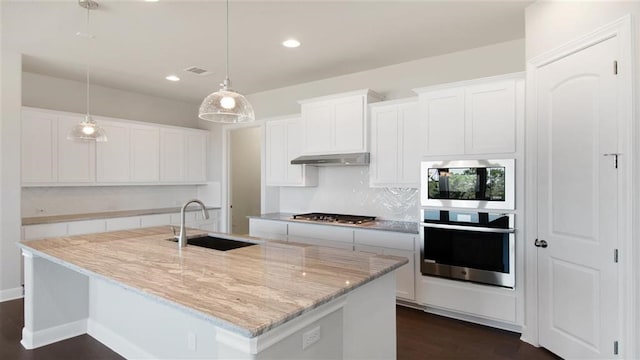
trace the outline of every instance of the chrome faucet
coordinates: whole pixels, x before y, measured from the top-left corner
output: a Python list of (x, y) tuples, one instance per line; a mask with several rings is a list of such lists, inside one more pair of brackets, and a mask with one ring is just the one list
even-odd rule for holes
[(185, 212), (188, 205), (192, 203), (196, 203), (199, 204), (202, 210), (203, 217), (206, 219), (209, 219), (209, 215), (204, 204), (199, 200), (193, 199), (188, 201), (182, 206), (181, 211), (181, 216), (180, 231), (178, 236), (176, 236), (178, 243), (179, 248), (183, 248), (187, 246), (187, 240), (185, 224)]

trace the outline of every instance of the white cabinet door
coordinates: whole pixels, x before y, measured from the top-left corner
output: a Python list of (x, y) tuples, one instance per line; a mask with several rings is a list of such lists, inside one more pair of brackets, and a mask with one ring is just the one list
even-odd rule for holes
[(470, 86), (465, 89), (465, 152), (469, 154), (510, 153), (515, 152), (516, 112), (516, 101), (515, 80), (509, 80), (498, 82)]
[(409, 300), (415, 300), (415, 253), (412, 251), (384, 248), (384, 255), (389, 255), (405, 257), (410, 261), (397, 270), (396, 271), (396, 296), (402, 298)]
[(332, 150), (334, 145), (332, 138), (333, 134), (334, 108), (332, 102), (325, 101), (317, 103), (304, 105), (302, 107), (302, 114), (304, 121), (304, 129), (306, 144), (305, 153), (325, 153)]
[(421, 128), (421, 136), (424, 146), (423, 151), (423, 155), (427, 156), (436, 155), (453, 155), (464, 154), (465, 137), (464, 98), (464, 88), (456, 88), (452, 89), (442, 90), (425, 93), (420, 95), (421, 108), (420, 113), (422, 127)]
[(356, 96), (336, 101), (333, 106), (334, 110), (334, 151), (339, 152), (357, 152), (365, 150), (365, 134), (364, 97), (360, 96)]
[(372, 109), (371, 114), (372, 118), (371, 123), (371, 160), (370, 169), (371, 173), (370, 184), (373, 186), (385, 186), (396, 183), (398, 179), (399, 138), (398, 134), (399, 116), (397, 104), (381, 107), (376, 107)]
[(29, 110), (22, 110), (21, 138), (22, 144), (21, 164), (22, 184), (52, 183), (57, 181), (57, 153), (56, 148), (57, 144), (57, 118), (55, 115)]
[(179, 130), (165, 129), (160, 129), (160, 182), (182, 182), (185, 178), (185, 155), (185, 137), (183, 132)]
[(399, 105), (399, 124), (398, 128), (399, 136), (399, 148), (397, 184), (404, 187), (411, 187), (418, 188), (420, 183), (420, 165), (421, 155), (420, 133), (418, 130), (420, 127), (420, 121), (418, 107), (417, 103)]
[(204, 133), (196, 132), (185, 132), (186, 150), (186, 160), (185, 158), (186, 170), (185, 181), (191, 183), (206, 182), (206, 154), (207, 138)]
[(71, 141), (66, 139), (67, 134), (70, 129), (82, 121), (83, 116), (59, 116), (57, 130), (57, 164), (58, 182), (63, 183), (92, 183), (96, 181), (96, 143), (92, 142), (85, 142)]
[(130, 145), (131, 153), (130, 159), (131, 165), (130, 173), (132, 182), (159, 182), (159, 161), (160, 147), (159, 130), (157, 127), (138, 125), (131, 125), (131, 141)]
[(101, 183), (108, 183), (129, 182), (131, 175), (130, 154), (131, 150), (130, 143), (130, 126), (126, 123), (96, 119), (107, 134), (108, 142), (97, 143), (97, 155), (96, 159), (97, 173), (97, 181)]
[(266, 171), (267, 175), (266, 182), (267, 186), (317, 186), (317, 168), (300, 165), (291, 165), (291, 160), (301, 155), (302, 141), (302, 127), (300, 117), (293, 117), (267, 121), (265, 131), (266, 139)]

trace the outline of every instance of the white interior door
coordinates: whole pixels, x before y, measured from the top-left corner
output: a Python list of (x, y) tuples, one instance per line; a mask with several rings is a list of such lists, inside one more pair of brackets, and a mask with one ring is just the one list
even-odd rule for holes
[(541, 345), (564, 358), (614, 358), (614, 343), (620, 336), (618, 265), (613, 260), (618, 241), (618, 170), (614, 165), (614, 158), (606, 155), (618, 152), (617, 78), (612, 67), (619, 50), (618, 39), (614, 37), (544, 66), (537, 72), (538, 154), (538, 237), (548, 243), (548, 247), (538, 249), (539, 310), (539, 340)]

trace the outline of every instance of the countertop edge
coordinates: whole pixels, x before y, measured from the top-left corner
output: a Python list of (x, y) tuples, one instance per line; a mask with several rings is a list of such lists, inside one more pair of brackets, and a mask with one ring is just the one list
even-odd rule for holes
[(294, 223), (298, 223), (329, 226), (345, 227), (364, 230), (383, 231), (411, 234), (415, 235), (419, 234), (419, 229), (418, 222), (394, 220), (376, 220), (380, 222), (391, 223), (398, 223), (415, 224), (415, 229), (402, 229), (382, 226), (370, 225), (348, 224), (341, 223), (321, 222), (292, 219), (293, 213), (269, 213), (265, 214), (248, 216), (249, 219), (256, 219), (272, 221), (282, 221)]

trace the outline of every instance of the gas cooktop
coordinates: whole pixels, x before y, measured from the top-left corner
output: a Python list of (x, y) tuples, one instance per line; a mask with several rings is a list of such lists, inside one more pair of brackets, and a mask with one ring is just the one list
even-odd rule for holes
[(349, 215), (341, 214), (319, 213), (308, 213), (304, 214), (298, 214), (293, 216), (293, 219), (300, 220), (312, 221), (321, 222), (338, 223), (349, 224), (361, 224), (375, 221), (376, 217), (371, 216)]

